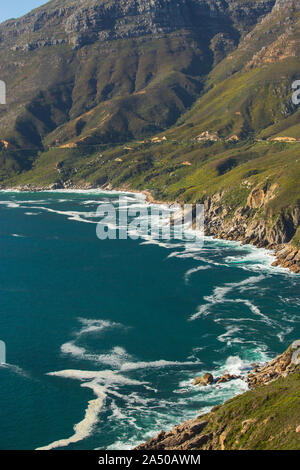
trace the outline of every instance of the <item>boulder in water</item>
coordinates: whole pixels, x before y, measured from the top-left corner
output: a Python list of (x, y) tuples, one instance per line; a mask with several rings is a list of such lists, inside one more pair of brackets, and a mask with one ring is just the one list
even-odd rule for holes
[(202, 376), (202, 377), (197, 376), (193, 382), (193, 385), (205, 386), (209, 385), (213, 383), (214, 379), (213, 375), (209, 373), (207, 373)]

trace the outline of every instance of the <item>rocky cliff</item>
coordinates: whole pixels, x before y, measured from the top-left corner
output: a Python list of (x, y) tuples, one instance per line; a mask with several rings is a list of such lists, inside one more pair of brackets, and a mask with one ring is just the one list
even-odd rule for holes
[(205, 227), (206, 235), (212, 235), (218, 238), (230, 240), (240, 241), (244, 244), (251, 244), (258, 247), (274, 250), (277, 258), (272, 265), (285, 267), (296, 273), (300, 273), (300, 252), (297, 247), (290, 243), (297, 232), (300, 222), (300, 207), (292, 208), (283, 212), (279, 216), (273, 217), (271, 211), (265, 211), (265, 217), (261, 218), (261, 213), (258, 209), (266, 208), (269, 201), (275, 198), (276, 192), (278, 188), (276, 184), (268, 188), (255, 188), (250, 193), (246, 204), (233, 210), (230, 206), (223, 203), (224, 198), (224, 194), (215, 194), (212, 198), (205, 199), (204, 203), (205, 211)]
[(161, 431), (158, 435), (137, 447), (137, 450), (269, 450), (277, 450), (300, 449), (300, 407), (299, 394), (300, 372), (299, 366), (300, 360), (300, 341), (295, 341), (286, 352), (261, 368), (256, 368), (257, 372), (249, 374), (245, 379), (252, 390), (236, 397), (222, 405), (214, 407), (209, 414), (200, 416), (196, 419), (188, 421), (176, 427), (169, 432)]
[[(68, 43), (76, 48), (98, 40), (104, 41), (132, 37), (142, 36), (146, 34), (163, 34), (183, 28), (200, 28), (204, 20), (221, 21), (234, 24), (237, 29), (243, 33), (251, 28), (260, 18), (268, 13), (274, 5), (275, 0), (258, 0), (254, 1), (228, 0), (123, 0), (82, 0), (76, 1), (69, 0), (65, 1), (52, 1), (17, 20), (8, 20), (0, 26), (2, 42), (11, 43), (13, 50), (32, 50), (39, 47), (44, 47), (57, 44), (57, 40)], [(36, 40), (32, 42), (26, 42), (27, 36), (35, 33)], [(60, 39), (56, 38), (60, 34)]]

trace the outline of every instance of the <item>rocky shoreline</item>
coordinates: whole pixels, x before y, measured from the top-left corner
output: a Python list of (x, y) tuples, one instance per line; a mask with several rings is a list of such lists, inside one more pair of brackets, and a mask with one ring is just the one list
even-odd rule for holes
[[(236, 397), (221, 405), (215, 406), (210, 412), (195, 419), (187, 421), (168, 432), (163, 431), (139, 446), (134, 450), (223, 450), (243, 447), (248, 432), (250, 437), (254, 427), (258, 424), (259, 419), (255, 409), (255, 404), (260, 405), (255, 394), (260, 398), (265, 393), (267, 402), (273, 393), (272, 384), (276, 385), (279, 379), (284, 380), (291, 374), (297, 374), (296, 380), (299, 380), (300, 349), (300, 340), (293, 343), (285, 352), (263, 366), (255, 366), (253, 371), (245, 377), (249, 387), (250, 391)], [(205, 374), (200, 382), (196, 378), (194, 382), (196, 386), (206, 386), (212, 383), (212, 374)], [(251, 403), (250, 409), (245, 410), (239, 404), (244, 400)], [(263, 413), (262, 426), (267, 424), (273, 418), (269, 416), (265, 418)], [(300, 425), (291, 430), (299, 435)], [(228, 440), (232, 432), (235, 439), (233, 443)], [(288, 385), (283, 383), (282, 388), (283, 394)], [(266, 401), (262, 399), (261, 407)], [(237, 401), (237, 407), (233, 406)], [(247, 414), (243, 415), (246, 410)]]
[[(229, 214), (229, 208), (222, 205), (222, 199), (223, 195), (220, 193), (203, 201), (204, 205), (205, 220), (204, 223), (206, 236), (212, 236), (218, 239), (223, 239), (231, 241), (237, 241), (243, 244), (250, 244), (258, 248), (264, 248), (273, 252), (275, 260), (272, 266), (286, 268), (292, 272), (298, 274), (300, 273), (300, 250), (295, 246), (290, 243), (291, 238), (290, 234), (296, 232), (297, 228), (300, 224), (300, 209), (292, 211), (292, 213), (279, 217), (278, 221), (275, 227), (269, 228), (268, 223), (262, 218), (253, 218), (253, 210), (263, 206), (263, 205), (271, 196), (269, 191), (265, 193), (261, 190), (259, 194), (255, 190), (251, 193), (248, 199), (246, 207), (239, 207), (233, 214)], [(120, 187), (112, 187), (110, 184), (98, 187), (89, 184), (67, 185), (63, 185), (55, 183), (47, 186), (41, 187), (29, 184), (10, 188), (0, 188), (1, 190), (22, 191), (32, 191), (37, 192), (63, 189), (74, 190), (87, 190), (96, 189), (121, 191), (144, 194), (147, 201), (151, 204), (174, 204), (174, 201), (164, 201), (155, 199), (150, 190), (136, 190), (126, 186)]]
[[(300, 251), (288, 243), (275, 243), (283, 240), (285, 236), (283, 229), (272, 233), (268, 230), (264, 220), (250, 220), (251, 214), (250, 207), (240, 208), (227, 220), (228, 213), (226, 208), (222, 208), (220, 203), (221, 195), (216, 195), (212, 198), (204, 201), (205, 213), (205, 235), (232, 241), (239, 241), (244, 244), (248, 243), (258, 247), (272, 250), (277, 258), (273, 265), (287, 268), (296, 273), (300, 273)], [(169, 432), (161, 431), (157, 436), (138, 446), (136, 450), (162, 450), (227, 449), (226, 441), (230, 424), (223, 426), (215, 421), (220, 409), (235, 400), (234, 398), (223, 404), (215, 407), (206, 415), (183, 423)], [(264, 387), (280, 379), (285, 379), (291, 374), (298, 371), (298, 376), (300, 371), (300, 358), (294, 356), (300, 352), (300, 341), (295, 341), (289, 349), (270, 362), (263, 365), (253, 364), (253, 370), (245, 376), (238, 376), (230, 375), (225, 371), (221, 377), (214, 377), (210, 374), (195, 378), (193, 385), (203, 387), (232, 381), (240, 378), (246, 381), (250, 391)], [(63, 187), (54, 184), (49, 186), (39, 187), (31, 185), (11, 188), (1, 188), (7, 191), (35, 192), (61, 190), (111, 190), (144, 194), (149, 204), (173, 204), (169, 202), (156, 200), (150, 191), (144, 190), (134, 190), (127, 187), (115, 188), (110, 186), (96, 187), (88, 184)], [(250, 418), (242, 420), (240, 432), (241, 436), (246, 435), (256, 423), (255, 419)], [(294, 222), (298, 223), (297, 213)], [(297, 432), (300, 436), (300, 425)]]
[(216, 194), (204, 201), (205, 225), (205, 234), (221, 239), (235, 241), (239, 241), (243, 244), (250, 244), (259, 248), (264, 248), (273, 251), (276, 258), (272, 266), (279, 266), (286, 268), (295, 273), (300, 273), (300, 250), (290, 242), (300, 224), (300, 209), (298, 208), (279, 216), (275, 224), (271, 224), (264, 218), (256, 216), (257, 210), (264, 208), (264, 206), (272, 197), (273, 189), (264, 191), (263, 189), (251, 191), (246, 206), (240, 206), (232, 214), (229, 207), (222, 205), (223, 193)]

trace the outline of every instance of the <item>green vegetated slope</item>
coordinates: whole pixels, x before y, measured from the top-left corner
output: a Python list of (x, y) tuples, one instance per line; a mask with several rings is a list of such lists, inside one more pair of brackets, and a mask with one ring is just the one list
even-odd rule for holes
[[(228, 207), (230, 216), (238, 207), (246, 205), (250, 194), (257, 189), (262, 189), (266, 196), (253, 210), (253, 216), (269, 220), (272, 226), (282, 213), (293, 215), (294, 224), (291, 235), (297, 244), (298, 210), (300, 203), (299, 179), (300, 173), (300, 109), (291, 102), (293, 80), (300, 79), (299, 55), (300, 7), (296, 0), (234, 0), (223, 2), (192, 0), (179, 3), (172, 0), (116, 2), (90, 1), (83, 7), (66, 2), (63, 11), (59, 2), (52, 2), (20, 20), (20, 36), (13, 36), (14, 22), (1, 24), (0, 61), (3, 78), (12, 77), (13, 100), (0, 115), (1, 138), (10, 143), (0, 154), (0, 176), (4, 185), (33, 184), (83, 185), (88, 184), (152, 190), (156, 198), (194, 202), (203, 201), (213, 194), (221, 193), (221, 202)], [(5, 57), (9, 44), (9, 60)]]
[(222, 433), (222, 429), (227, 429), (218, 444), (217, 449), (221, 449), (222, 445), (228, 450), (292, 450), (299, 449), (300, 443), (300, 436), (296, 431), (300, 421), (300, 409), (299, 405), (300, 395), (299, 387), (300, 377), (299, 371), (286, 378), (282, 378), (270, 384), (234, 398), (210, 414), (211, 421), (209, 430)]
[(0, 166), (13, 171), (28, 169), (32, 163), (31, 153), (52, 146), (80, 141), (86, 144), (122, 142), (161, 131), (174, 124), (180, 115), (195, 102), (203, 87), (204, 79), (212, 68), (214, 62), (225, 57), (227, 51), (235, 48), (242, 30), (249, 30), (265, 11), (269, 11), (275, 0), (259, 1), (249, 17), (247, 10), (240, 9), (239, 17), (235, 19), (234, 6), (244, 3), (239, 0), (233, 0), (219, 4), (216, 0), (199, 1), (151, 0), (92, 0), (75, 2), (68, 1), (52, 1), (18, 20), (10, 20), (0, 25), (0, 67), (1, 79), (7, 82), (7, 106), (0, 109), (0, 129), (1, 139), (10, 142), (10, 149), (23, 149), (15, 158), (6, 156)]

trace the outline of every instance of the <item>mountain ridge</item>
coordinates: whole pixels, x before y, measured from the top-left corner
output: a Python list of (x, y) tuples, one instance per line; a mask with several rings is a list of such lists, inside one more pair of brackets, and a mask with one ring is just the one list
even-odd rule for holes
[[(203, 80), (212, 66), (213, 58), (209, 42), (215, 38), (215, 46), (220, 57), (236, 45), (242, 29), (249, 30), (256, 21), (272, 7), (274, 0), (260, 0), (245, 2), (238, 0), (223, 1), (217, 0), (134, 0), (127, 1), (103, 0), (76, 3), (71, 0), (67, 2), (52, 1), (17, 20), (10, 20), (0, 25), (0, 72), (8, 86), (8, 107), (0, 115), (0, 132), (5, 140), (11, 141), (17, 147), (32, 147), (43, 148), (43, 139), (61, 126), (66, 125), (66, 131), (60, 132), (58, 139), (48, 139), (44, 144), (53, 143), (57, 140), (64, 142), (82, 133), (76, 123), (68, 127), (68, 122), (79, 117), (88, 111), (115, 98), (122, 101), (106, 105), (111, 112), (105, 113), (105, 109), (101, 110), (111, 124), (111, 132), (104, 123), (105, 130), (95, 137), (97, 142), (128, 139), (161, 130), (175, 123), (184, 110), (196, 100), (203, 85)], [(58, 87), (65, 96), (63, 117), (52, 101)], [(162, 99), (162, 94), (169, 97), (166, 101), (165, 119), (159, 120), (159, 114), (155, 108)], [(154, 106), (148, 101), (146, 96), (138, 98), (131, 96), (149, 86)], [(12, 83), (10, 78), (15, 71), (18, 79)], [(126, 109), (138, 107), (139, 114)], [(101, 114), (97, 119), (97, 127), (101, 127)], [(143, 37), (146, 44), (134, 43)], [(30, 71), (23, 60), (29, 58)], [(130, 114), (135, 114), (136, 125), (130, 125), (134, 118)], [(47, 120), (41, 118), (41, 106), (43, 115), (48, 114)], [(115, 116), (122, 113), (123, 122)], [(47, 59), (52, 60), (52, 71)], [(129, 64), (123, 62), (128, 56)], [(176, 56), (175, 65), (171, 63)], [(103, 62), (100, 68), (98, 61)]]

